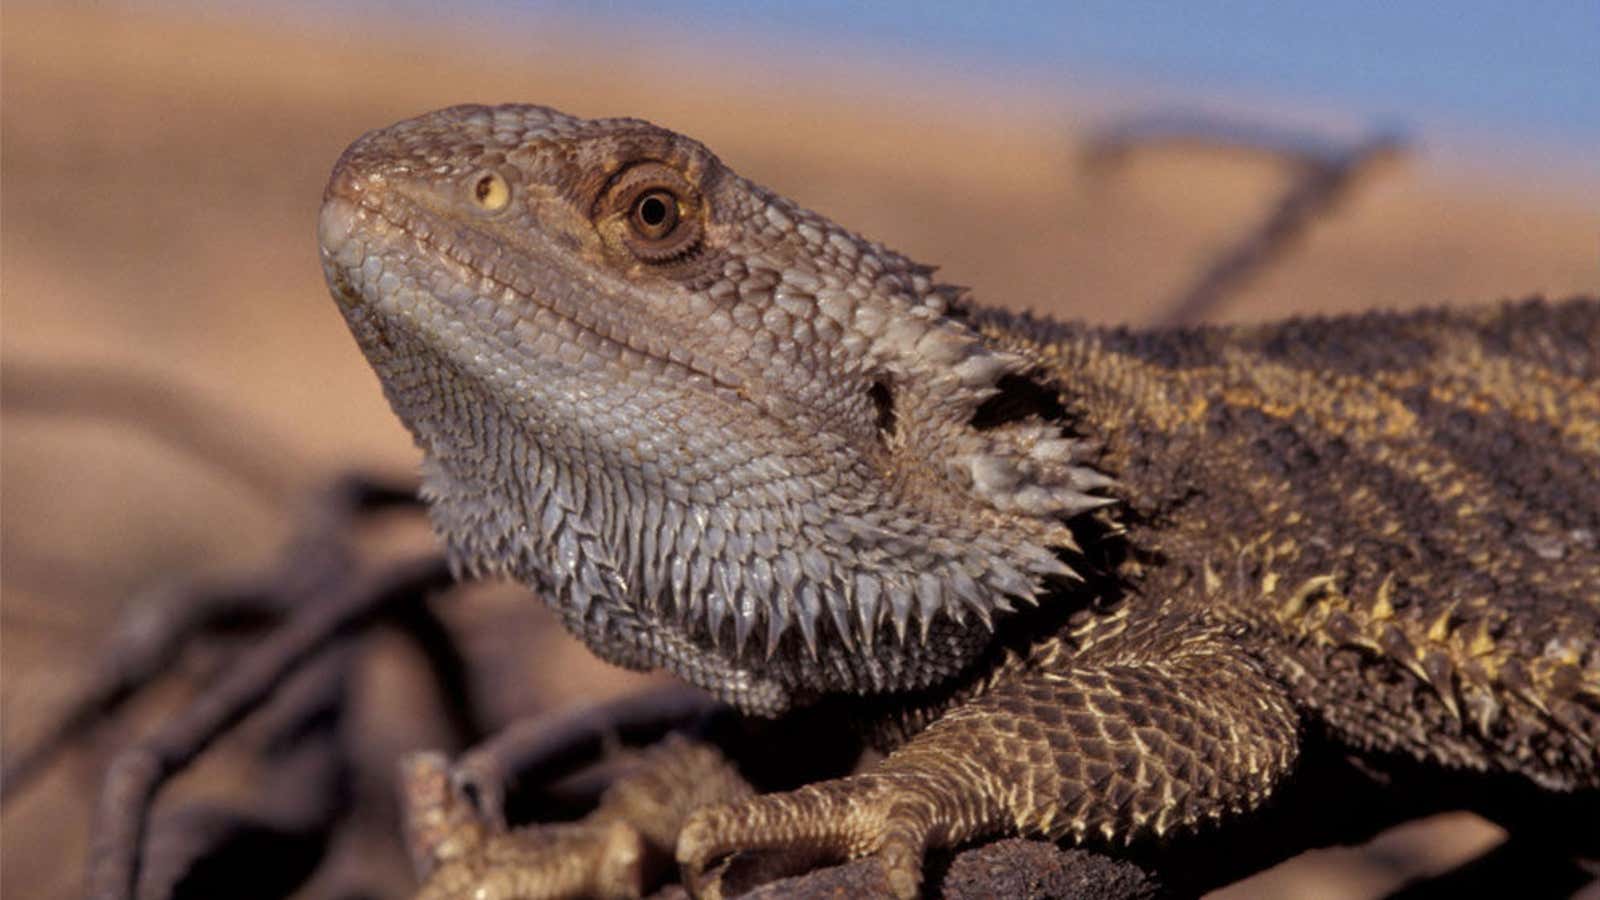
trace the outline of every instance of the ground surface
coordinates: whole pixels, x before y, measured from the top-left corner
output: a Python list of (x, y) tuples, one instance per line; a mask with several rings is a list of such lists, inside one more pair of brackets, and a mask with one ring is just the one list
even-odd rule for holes
[[(0, 350), (7, 364), (88, 363), (110, 371), (138, 370), (193, 387), (269, 436), (286, 470), (315, 475), (355, 463), (405, 473), (416, 457), (322, 288), (313, 229), (323, 179), (341, 148), (363, 131), (430, 108), (462, 101), (546, 103), (584, 116), (635, 114), (701, 138), (737, 169), (917, 258), (936, 262), (985, 301), (1104, 321), (1148, 321), (1215, 251), (1246, 229), (1282, 184), (1282, 173), (1261, 163), (1190, 155), (1150, 157), (1106, 180), (1082, 174), (1078, 142), (1105, 117), (1095, 101), (1040, 96), (1023, 84), (967, 85), (953, 74), (850, 63), (807, 77), (733, 48), (640, 34), (551, 30), (525, 40), (344, 27), (7, 4), (3, 27), (3, 107), (0, 111)], [(133, 429), (100, 421), (25, 413), (10, 407), (0, 434), (4, 566), (0, 618), (0, 712), (8, 745), (26, 735), (84, 679), (107, 627), (141, 589), (185, 572), (218, 572), (264, 560), (285, 534), (282, 510)], [(1227, 320), (1600, 289), (1600, 183), (1539, 184), (1511, 164), (1487, 177), (1441, 174), (1423, 156), (1377, 171), (1286, 263), (1254, 282), (1220, 313)], [(627, 691), (642, 681), (596, 663), (515, 589), (478, 590), (446, 612), (468, 646), (505, 662), (483, 678), (496, 717)], [(186, 696), (177, 686), (150, 699), (10, 805), (0, 826), (0, 894), (45, 898), (77, 896), (88, 812), (104, 751)], [(1418, 873), (1442, 870), (1498, 838), (1487, 824), (1462, 815), (1396, 830), (1371, 848), (1312, 853), (1235, 890), (1256, 895), (1378, 896)], [(408, 712), (410, 670), (401, 649), (379, 651), (362, 671), (373, 766), (434, 736)], [(222, 792), (250, 775), (217, 762), (178, 789)], [(397, 848), (380, 829), (368, 858), (398, 862)]]

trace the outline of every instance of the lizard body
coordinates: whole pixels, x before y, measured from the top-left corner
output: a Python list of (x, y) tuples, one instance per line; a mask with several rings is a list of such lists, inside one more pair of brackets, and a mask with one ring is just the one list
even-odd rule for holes
[(329, 286), (393, 406), (421, 444), (430, 510), (458, 565), (532, 585), (599, 656), (625, 666), (668, 669), (748, 712), (771, 716), (817, 702), (852, 702), (894, 751), (874, 770), (792, 792), (699, 809), (678, 833), (678, 855), (691, 874), (734, 849), (777, 847), (879, 857), (896, 893), (915, 893), (924, 849), (1005, 832), (1121, 842), (1190, 828), (1259, 806), (1290, 771), (1312, 731), (1355, 749), (1521, 779), (1560, 793), (1600, 789), (1600, 302), (1585, 300), (1143, 333), (1046, 321), (980, 306), (918, 265), (734, 174), (699, 143), (637, 120), (582, 120), (532, 105), (444, 109), (364, 136), (338, 162), (327, 191), (319, 231)]

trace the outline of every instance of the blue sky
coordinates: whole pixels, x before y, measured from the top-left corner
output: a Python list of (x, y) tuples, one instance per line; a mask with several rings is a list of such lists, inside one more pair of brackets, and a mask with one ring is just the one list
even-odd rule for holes
[[(301, 10), (356, 12), (392, 26), (422, 23), (456, 33), (491, 33), (512, 48), (551, 19), (624, 35), (618, 46), (648, 49), (652, 39), (748, 48), (743, 63), (770, 55), (806, 66), (866, 59), (918, 73), (975, 77), (1008, 92), (1076, 92), (1078, 96), (1133, 97), (1133, 113), (1168, 107), (1213, 109), (1283, 125), (1285, 113), (1306, 112), (1305, 122), (1396, 130), (1455, 160), (1542, 166), (1600, 177), (1600, 0), (1317, 2), (1134, 0), (990, 3), (943, 0), (813, 0), (765, 3), (736, 0), (470, 0), (458, 5), (424, 0), (288, 0), (284, 5)], [(247, 4), (281, 13), (282, 5), (243, 0)]]
[(1187, 96), (1232, 95), (1305, 103), (1373, 120), (1503, 135), (1509, 144), (1560, 144), (1568, 152), (1600, 155), (1600, 0), (1315, 3), (1238, 0), (1215, 2), (1083, 0), (1079, 2), (989, 4), (943, 0), (867, 2), (836, 0), (765, 4), (719, 0), (691, 0), (668, 7), (639, 0), (586, 3), (558, 0), (535, 3), (489, 0), (490, 6), (527, 13), (541, 7), (575, 18), (633, 22), (657, 19), (726, 36), (745, 32), (764, 43), (847, 40), (855, 50), (880, 46), (887, 52), (931, 59), (940, 68), (995, 72), (1017, 67), (1068, 84), (1085, 77), (1107, 85), (1123, 81)]

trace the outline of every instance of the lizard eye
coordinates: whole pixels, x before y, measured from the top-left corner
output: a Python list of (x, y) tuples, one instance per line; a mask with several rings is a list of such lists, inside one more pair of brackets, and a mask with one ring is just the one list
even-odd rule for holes
[(508, 205), (510, 198), (510, 187), (503, 177), (493, 171), (480, 173), (472, 182), (471, 195), (473, 200), (479, 208), (487, 212), (498, 212)]
[(646, 240), (659, 241), (668, 236), (676, 226), (679, 218), (677, 198), (666, 190), (654, 189), (641, 194), (634, 202), (630, 214), (630, 221), (635, 233)]
[(684, 258), (698, 249), (702, 236), (699, 198), (692, 185), (675, 169), (662, 163), (645, 162), (621, 172), (608, 187), (599, 214), (600, 221), (611, 223), (605, 227), (631, 255), (647, 263), (664, 264)]

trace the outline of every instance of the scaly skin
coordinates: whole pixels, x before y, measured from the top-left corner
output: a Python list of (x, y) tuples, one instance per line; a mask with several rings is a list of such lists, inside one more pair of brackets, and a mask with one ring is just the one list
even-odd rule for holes
[(1134, 332), (1046, 322), (980, 307), (918, 265), (736, 176), (699, 143), (636, 120), (579, 120), (536, 106), (449, 108), (363, 136), (336, 165), (319, 230), (329, 286), (395, 409), (420, 442), (433, 519), (461, 567), (522, 579), (600, 656), (624, 666), (666, 668), (755, 715), (852, 698), (893, 750), (875, 770), (783, 794), (709, 805), (690, 815), (676, 853), (691, 881), (728, 852), (761, 847), (878, 858), (895, 893), (916, 893), (925, 849), (1007, 832), (1118, 843), (1194, 827), (1257, 807), (1293, 768), (1307, 734), (1451, 768), (1522, 778), (1552, 792), (1600, 788), (1600, 302), (1586, 300), (1181, 331)]

